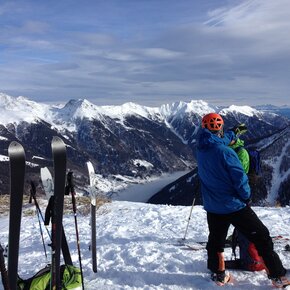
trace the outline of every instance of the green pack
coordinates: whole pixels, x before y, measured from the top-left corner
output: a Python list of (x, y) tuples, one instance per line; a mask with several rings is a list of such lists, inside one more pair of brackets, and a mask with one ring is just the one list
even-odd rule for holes
[[(24, 280), (20, 278), (18, 282), (18, 290), (50, 290), (50, 266), (48, 266), (42, 269), (32, 277), (28, 279)], [(61, 273), (62, 285), (62, 290), (82, 290), (82, 281), (80, 269), (76, 267), (69, 265), (62, 265), (60, 268)]]

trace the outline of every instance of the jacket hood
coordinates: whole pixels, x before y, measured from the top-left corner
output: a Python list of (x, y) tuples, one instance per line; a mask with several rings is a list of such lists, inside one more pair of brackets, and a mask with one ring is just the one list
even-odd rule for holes
[(223, 145), (229, 145), (229, 139), (227, 138), (222, 138), (212, 133), (207, 129), (201, 129), (201, 130), (197, 139), (197, 148), (200, 150), (204, 150), (209, 148), (218, 144)]

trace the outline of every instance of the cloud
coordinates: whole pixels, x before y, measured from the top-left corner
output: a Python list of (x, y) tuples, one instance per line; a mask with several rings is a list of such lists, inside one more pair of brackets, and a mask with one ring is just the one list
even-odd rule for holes
[[(126, 1), (122, 6), (117, 0), (110, 3), (105, 1), (89, 2), (87, 6), (74, 4), (68, 7), (66, 1), (62, 2), (52, 1), (51, 5), (43, 3), (36, 5), (34, 0), (22, 6), (18, 3), (17, 16), (12, 19), (12, 12), (0, 5), (0, 13), (6, 23), (0, 26), (1, 61), (0, 74), (0, 90), (17, 92), (47, 101), (54, 95), (68, 96), (78, 98), (84, 96), (97, 103), (106, 98), (119, 103), (139, 99), (144, 104), (155, 101), (161, 103), (175, 101), (179, 98), (205, 98), (224, 103), (233, 102), (233, 95), (237, 101), (256, 102), (272, 96), (274, 102), (286, 103), (288, 99), (290, 70), (289, 61), (290, 2), (286, 0), (256, 0), (237, 2), (210, 1), (206, 3), (197, 1), (169, 1), (164, 7), (164, 2), (157, 0), (155, 6), (146, 1)], [(216, 3), (228, 3), (223, 7)]]
[(290, 24), (289, 20), (290, 12), (290, 2), (286, 0), (271, 1), (269, 0), (252, 0), (248, 1), (244, 1), (242, 4), (226, 10), (225, 9), (213, 11), (208, 15), (212, 16), (205, 23), (205, 25), (212, 28), (213, 33), (220, 31), (226, 37), (233, 39), (237, 39), (241, 42), (248, 43), (252, 49), (255, 49), (261, 53), (274, 54), (283, 51), (289, 51), (287, 47), (290, 43), (289, 37), (285, 37), (290, 29)]

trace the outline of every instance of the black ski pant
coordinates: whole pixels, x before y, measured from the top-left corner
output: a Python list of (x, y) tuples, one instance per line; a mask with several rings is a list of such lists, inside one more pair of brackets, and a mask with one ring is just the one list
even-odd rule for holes
[(235, 227), (254, 244), (259, 254), (263, 259), (268, 271), (269, 278), (273, 278), (283, 276), (286, 274), (286, 269), (284, 268), (278, 255), (273, 249), (273, 243), (268, 230), (255, 213), (248, 205), (244, 208), (236, 212), (228, 214), (216, 214), (207, 212), (207, 219), (209, 230), (209, 234), (207, 246), (208, 260), (207, 268), (213, 272), (218, 272), (220, 263), (220, 253), (224, 252), (224, 248), (229, 227), (231, 224)]

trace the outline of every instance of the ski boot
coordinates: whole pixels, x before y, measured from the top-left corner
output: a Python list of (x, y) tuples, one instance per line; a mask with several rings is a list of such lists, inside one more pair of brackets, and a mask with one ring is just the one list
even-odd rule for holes
[(272, 283), (274, 287), (279, 288), (286, 288), (286, 287), (290, 289), (290, 281), (288, 280), (286, 276), (282, 276), (282, 277), (275, 278), (271, 278)]
[(219, 271), (221, 272), (213, 273), (211, 275), (211, 280), (215, 282), (218, 286), (223, 286), (231, 281), (231, 274), (230, 276), (229, 272), (225, 271)]

